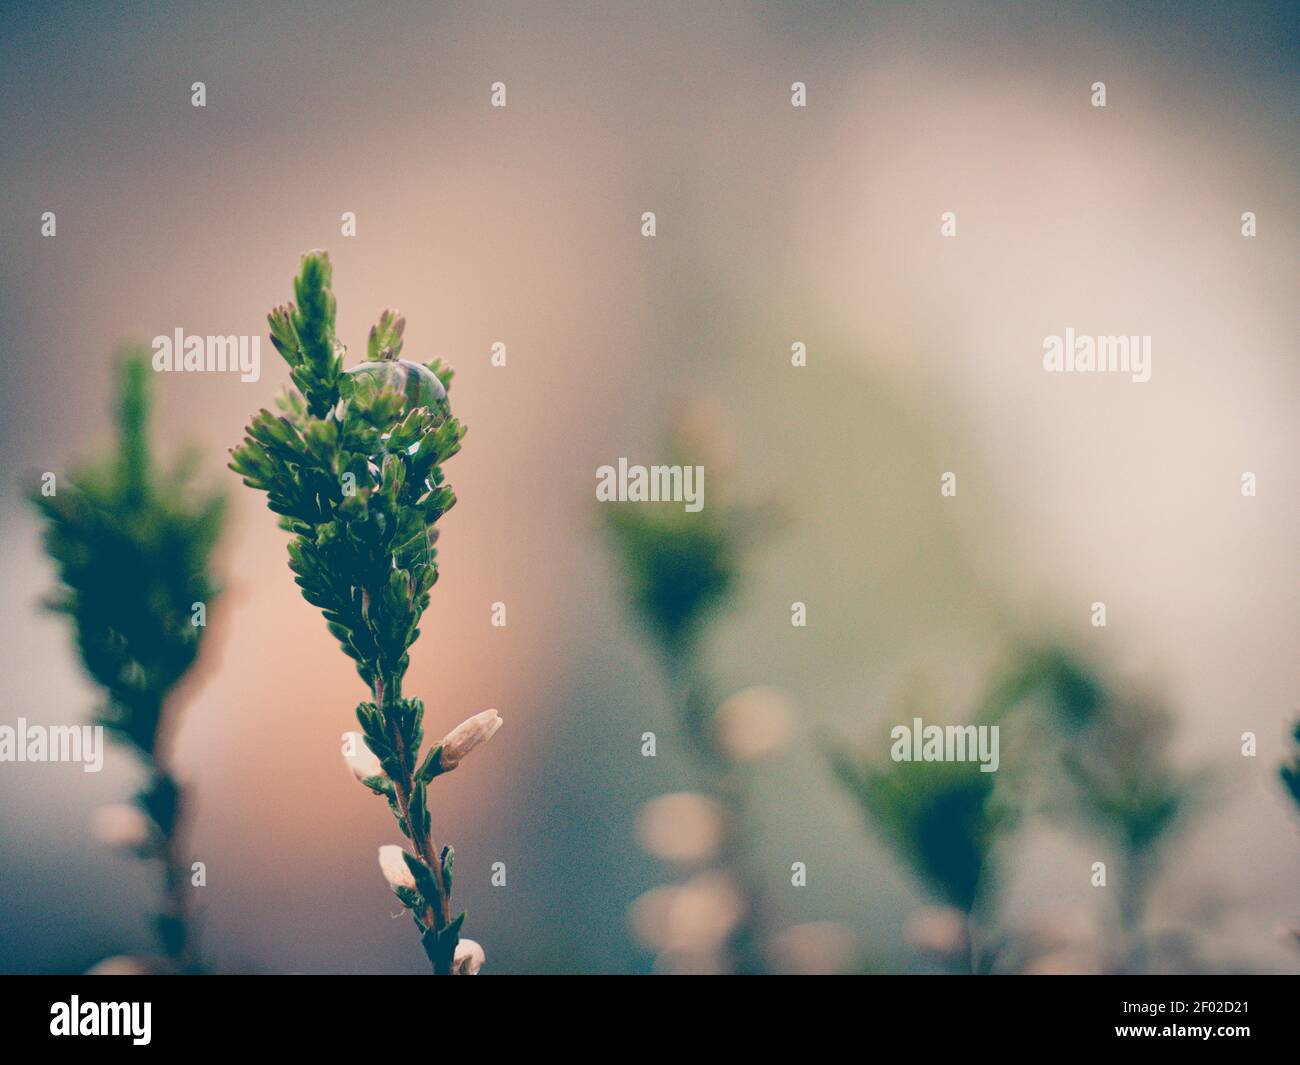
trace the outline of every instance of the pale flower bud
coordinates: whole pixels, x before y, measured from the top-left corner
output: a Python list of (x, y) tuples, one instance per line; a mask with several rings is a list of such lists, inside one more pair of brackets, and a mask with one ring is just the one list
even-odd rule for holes
[(468, 939), (460, 939), (456, 948), (453, 961), (453, 975), (477, 975), (485, 960), (485, 954), (483, 949), (476, 941)]
[(796, 712), (790, 699), (776, 688), (755, 686), (736, 693), (719, 707), (714, 718), (714, 728), (719, 744), (727, 756), (736, 763), (753, 763), (776, 754), (787, 744), (793, 732)]
[(668, 949), (679, 948), (717, 952), (723, 949), (728, 938), (745, 917), (747, 910), (746, 898), (732, 875), (716, 870), (710, 870), (695, 875), (678, 887), (672, 898), (667, 915), (667, 931)]
[(711, 976), (727, 975), (734, 970), (734, 961), (724, 953), (705, 946), (689, 945), (670, 947), (657, 955), (653, 964), (653, 972), (660, 975)]
[(795, 925), (778, 933), (769, 941), (769, 951), (779, 972), (794, 975), (834, 975), (850, 972), (858, 962), (858, 945), (855, 933), (843, 924), (827, 921), (818, 921)]
[(1086, 948), (1057, 951), (1034, 959), (1024, 965), (1020, 972), (1026, 975), (1104, 975), (1107, 970), (1105, 961), (1094, 952)]
[(718, 801), (707, 795), (687, 791), (662, 795), (646, 802), (639, 813), (637, 828), (639, 840), (647, 853), (663, 860), (685, 866), (704, 864), (717, 856), (726, 837), (727, 825), (725, 810)]
[(100, 842), (110, 847), (126, 851), (139, 851), (148, 846), (153, 838), (151, 822), (137, 806), (126, 804), (109, 804), (94, 810), (92, 824), (94, 834)]
[(959, 960), (964, 957), (968, 946), (968, 927), (965, 915), (955, 907), (923, 907), (909, 917), (904, 927), (904, 938), (906, 942), (924, 952), (944, 960)]
[(496, 709), (488, 709), (470, 718), (454, 728), (442, 741), (441, 765), (444, 772), (454, 769), (467, 754), (490, 739), (503, 723)]
[(358, 781), (362, 781), (369, 777), (383, 775), (383, 770), (379, 759), (365, 744), (364, 737), (359, 732), (345, 732), (343, 736), (342, 754), (346, 764)]
[(379, 848), (378, 856), (381, 870), (391, 887), (395, 889), (400, 887), (415, 890), (417, 885), (414, 877), (404, 858), (402, 848), (396, 845), (384, 845)]
[(627, 915), (634, 936), (646, 949), (657, 952), (666, 948), (669, 944), (673, 903), (679, 888), (674, 885), (660, 885), (648, 890), (631, 903)]
[(153, 975), (153, 969), (144, 959), (125, 955), (107, 957), (85, 971), (85, 975), (104, 975), (111, 976), (134, 975)]

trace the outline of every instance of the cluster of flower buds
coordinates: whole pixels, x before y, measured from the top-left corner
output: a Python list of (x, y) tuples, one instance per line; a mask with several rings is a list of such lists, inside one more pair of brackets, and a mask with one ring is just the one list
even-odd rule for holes
[[(379, 847), (378, 858), (381, 871), (394, 893), (416, 916), (417, 922), (430, 941), (426, 946), (433, 958), (442, 949), (441, 964), (445, 966), (449, 958), (452, 975), (477, 975), (486, 956), (481, 946), (471, 939), (455, 939), (440, 947), (444, 936), (458, 936), (460, 918), (447, 925), (435, 912), (444, 906), (451, 892), (451, 848), (444, 848), (436, 864), (438, 872), (433, 872), (428, 861), (392, 844)], [(489, 740), (501, 726), (502, 720), (496, 709), (488, 709), (458, 724), (429, 754), (430, 771), (417, 773), (422, 788), (437, 775), (454, 770), (468, 754)], [(356, 779), (372, 791), (389, 796), (391, 802), (396, 802), (394, 784), (385, 773), (383, 760), (373, 751), (362, 732), (344, 733), (342, 751), (345, 763)], [(421, 819), (418, 815), (408, 818), (412, 822), (427, 822), (427, 814)], [(424, 807), (422, 796), (417, 809)]]
[[(476, 748), (491, 739), (503, 722), (496, 709), (488, 709), (464, 721), (447, 734), (438, 746), (439, 772), (448, 772), (456, 768), (465, 757)], [(351, 731), (343, 734), (342, 752), (346, 765), (359, 782), (384, 776), (381, 760), (366, 746), (364, 737), (360, 732)]]

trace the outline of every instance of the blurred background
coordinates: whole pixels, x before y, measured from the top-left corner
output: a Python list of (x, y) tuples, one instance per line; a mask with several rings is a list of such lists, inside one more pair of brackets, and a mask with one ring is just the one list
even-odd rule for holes
[[(84, 721), (97, 697), (78, 667), (63, 620), (37, 611), (53, 582), (19, 478), (66, 466), (107, 440), (114, 346), (163, 334), (263, 334), (261, 381), (209, 374), (154, 375), (158, 455), (194, 440), (233, 505), (204, 658), (179, 695), (175, 771), (197, 794), (192, 849), (209, 871), (199, 898), (204, 948), (220, 971), (423, 973), (428, 964), (374, 862), (378, 844), (398, 841), (389, 813), (343, 769), (338, 743), (366, 689), (293, 583), (274, 516), (223, 467), (248, 418), (289, 379), (264, 330), (307, 248), (331, 250), (342, 335), (356, 360), (382, 307), (406, 312), (408, 358), (445, 357), (458, 371), (451, 399), (470, 435), (446, 472), (461, 501), (441, 524), (441, 575), (405, 687), (426, 700), (430, 734), (496, 706), (508, 727), (433, 796), (436, 833), (455, 842), (459, 892), (492, 972), (649, 972), (656, 958), (629, 928), (628, 906), (668, 875), (637, 841), (638, 810), (657, 794), (698, 786), (659, 658), (633, 611), (593, 490), (598, 465), (656, 461), (673, 418), (702, 404), (733, 458), (706, 493), (778, 494), (787, 517), (748, 553), (733, 598), (710, 619), (702, 653), (719, 697), (753, 684), (777, 687), (798, 711), (783, 752), (744, 772), (750, 843), (771, 929), (834, 921), (853, 944), (854, 968), (931, 971), (904, 928), (933, 898), (835, 779), (824, 748), (881, 742), (918, 700), (935, 720), (963, 717), (1000, 660), (1030, 637), (1068, 649), (1119, 692), (1156, 693), (1169, 712), (1172, 763), (1210, 768), (1214, 797), (1168, 848), (1150, 896), (1150, 919), (1196, 938), (1192, 968), (1297, 972), (1300, 955), (1280, 930), (1300, 919), (1298, 812), (1276, 779), (1296, 709), (1296, 455), (1296, 13), (1293, 5), (679, 4), (224, 4), (168, 8), (7, 3), (0, 17), (0, 341), (6, 354), (0, 399), (3, 724)], [(71, 972), (145, 944), (153, 871), (96, 843), (91, 812), (140, 785), (136, 763), (116, 749), (98, 776), (71, 765), (0, 765), (0, 969)], [(1097, 846), (1030, 810), (1008, 838), (1000, 890), (1008, 922), (1069, 922), (1086, 950), (1112, 904), (1088, 883)], [(1044, 374), (1041, 341), (1065, 330), (1152, 336), (1152, 381)], [(941, 212), (957, 213), (957, 238), (939, 237)], [(807, 83), (808, 107), (790, 107), (791, 82)], [(942, 472), (957, 472), (958, 496), (940, 498)], [(488, 106), (494, 81), (506, 82), (508, 107)], [(57, 238), (40, 236), (42, 212), (57, 212)], [(808, 604), (807, 628), (790, 626), (793, 601)], [(1106, 82), (1107, 107), (1089, 106), (1092, 82)], [(641, 212), (656, 212), (658, 236), (641, 237)], [(508, 604), (508, 627), (490, 626), (493, 602)], [(1090, 625), (1092, 602), (1107, 603), (1108, 627)], [(643, 732), (657, 732), (658, 757), (641, 757)], [(793, 342), (807, 344), (808, 367), (790, 367)], [(207, 108), (190, 106), (192, 82), (206, 83)], [(1241, 237), (1242, 212), (1257, 214), (1258, 236)], [(1258, 757), (1241, 757), (1244, 731), (1257, 733)], [(357, 236), (339, 235), (343, 211), (356, 212)], [(1258, 496), (1241, 496), (1242, 472), (1257, 474)], [(807, 863), (807, 887), (791, 885), (791, 863)]]

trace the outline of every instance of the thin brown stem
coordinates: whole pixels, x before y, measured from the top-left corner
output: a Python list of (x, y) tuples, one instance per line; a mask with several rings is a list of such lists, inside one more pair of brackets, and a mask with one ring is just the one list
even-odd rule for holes
[[(417, 832), (410, 814), (410, 802), (416, 786), (413, 777), (394, 780), (394, 795), (400, 819), (417, 857), (432, 873), (437, 899), (437, 906), (427, 905), (423, 918), (425, 927), (436, 930), (444, 929), (450, 921), (450, 902), (445, 887), (442, 868), (436, 844), (427, 832)], [(399, 728), (390, 726), (389, 738), (401, 766), (414, 765), (414, 757), (409, 757)], [(383, 704), (385, 688), (382, 676), (376, 671), (374, 691), (377, 706), (386, 709)], [(440, 973), (435, 964), (435, 974), (445, 975), (450, 973)]]

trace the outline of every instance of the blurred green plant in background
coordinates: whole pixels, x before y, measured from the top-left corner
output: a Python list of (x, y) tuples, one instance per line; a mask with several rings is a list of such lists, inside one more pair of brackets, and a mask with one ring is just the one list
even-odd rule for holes
[[(974, 927), (977, 909), (992, 910), (996, 897), (995, 842), (1013, 825), (1015, 812), (995, 790), (997, 773), (983, 772), (979, 762), (884, 761), (843, 745), (831, 744), (828, 753), (834, 773), (860, 805), (868, 821), (926, 888), (948, 910), (924, 910), (913, 919), (908, 938), (918, 947), (966, 971), (977, 971)], [(1003, 679), (983, 704), (979, 724), (993, 724), (1022, 693), (1023, 677)], [(911, 720), (917, 709), (907, 706), (899, 721)]]
[[(1147, 699), (1127, 699), (1109, 692), (1093, 721), (1064, 744), (1059, 761), (1072, 787), (1054, 811), (1063, 821), (1079, 823), (1101, 841), (1104, 854), (1108, 855), (1109, 883), (1115, 887), (1119, 938), (1110, 966), (1120, 972), (1150, 969), (1154, 953), (1166, 940), (1156, 941), (1145, 920), (1151, 888), (1161, 869), (1169, 845), (1194, 812), (1211, 778), (1205, 770), (1179, 770), (1170, 757), (1172, 718), (1161, 706)], [(1179, 936), (1171, 937), (1166, 945), (1183, 951)]]
[(1296, 804), (1300, 807), (1300, 719), (1293, 725), (1292, 738), (1295, 748), (1289, 762), (1283, 764), (1280, 768), (1280, 776), (1291, 797)]
[[(1300, 720), (1297, 720), (1292, 729), (1293, 750), (1289, 761), (1282, 764), (1279, 769), (1279, 775), (1291, 798), (1300, 809)], [(1300, 921), (1292, 920), (1283, 926), (1283, 936), (1293, 948), (1300, 949)]]
[(972, 967), (970, 921), (993, 876), (991, 852), (996, 838), (1009, 822), (1010, 812), (995, 800), (993, 774), (982, 772), (977, 762), (901, 762), (879, 765), (836, 751), (832, 759), (837, 774), (861, 805), (869, 820), (933, 895), (960, 914), (962, 919), (930, 922), (940, 937), (922, 936), (938, 955), (963, 960), (964, 967)]
[[(1171, 718), (1150, 700), (1121, 697), (1104, 683), (1098, 672), (1061, 647), (1025, 644), (993, 675), (969, 720), (974, 724), (999, 726), (1003, 740), (1002, 765), (997, 773), (981, 773), (978, 762), (883, 761), (833, 743), (827, 752), (836, 775), (862, 807), (867, 820), (933, 896), (951, 911), (923, 911), (908, 930), (911, 943), (965, 971), (975, 973), (1024, 969), (1038, 960), (1026, 935), (1003, 922), (998, 856), (1026, 815), (1040, 813), (1062, 824), (1082, 828), (1099, 841), (1116, 897), (1114, 946), (1099, 963), (1109, 971), (1147, 969), (1160, 942), (1151, 938), (1144, 923), (1149, 893), (1169, 842), (1188, 818), (1207, 779), (1203, 771), (1179, 771), (1170, 757)], [(1180, 951), (1188, 948), (1182, 941), (1169, 944)]]
[(618, 502), (604, 505), (605, 517), (623, 569), (628, 597), (653, 638), (668, 677), (675, 716), (688, 741), (702, 791), (664, 795), (646, 804), (641, 821), (642, 842), (658, 857), (684, 865), (709, 866), (679, 886), (655, 888), (634, 905), (633, 924), (657, 926), (649, 937), (662, 958), (676, 951), (696, 954), (688, 962), (692, 969), (762, 973), (770, 967), (763, 950), (764, 914), (756, 878), (745, 862), (746, 805), (740, 766), (760, 759), (781, 743), (793, 717), (780, 693), (767, 689), (748, 689), (719, 704), (701, 651), (708, 620), (727, 603), (737, 586), (745, 553), (775, 522), (767, 504), (745, 505), (728, 496), (721, 474), (728, 465), (700, 410), (677, 421), (664, 447), (665, 464), (702, 465), (712, 476), (709, 501), (699, 512), (687, 512), (680, 502)]
[(191, 973), (201, 968), (188, 897), (189, 868), (183, 856), (188, 797), (169, 767), (169, 742), (175, 729), (173, 691), (195, 662), (204, 638), (208, 611), (218, 593), (210, 572), (212, 553), (224, 524), (224, 498), (194, 489), (195, 456), (185, 456), (171, 472), (158, 469), (151, 460), (148, 438), (149, 403), (148, 366), (144, 353), (134, 350), (122, 354), (118, 368), (117, 447), (100, 459), (77, 467), (62, 486), (49, 474), (29, 495), (45, 521), (44, 545), (57, 570), (60, 587), (45, 605), (70, 619), (82, 664), (107, 697), (94, 722), (135, 751), (149, 771), (149, 783), (131, 805), (106, 807), (96, 814), (97, 833), (107, 842), (161, 864), (164, 881), (162, 903), (155, 922), (167, 969)]

